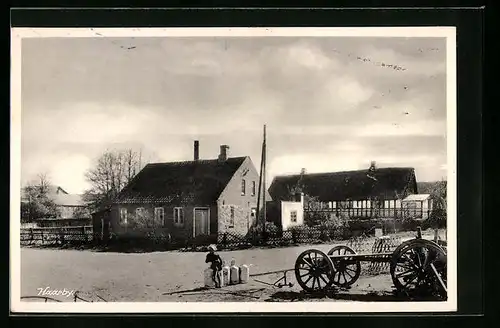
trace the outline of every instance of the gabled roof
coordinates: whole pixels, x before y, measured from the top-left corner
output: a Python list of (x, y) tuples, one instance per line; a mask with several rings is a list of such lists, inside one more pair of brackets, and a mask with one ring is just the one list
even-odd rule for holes
[(48, 187), (48, 193), (53, 195), (58, 194), (69, 194), (64, 189), (59, 186), (56, 186), (52, 185)]
[(275, 177), (269, 189), (271, 196), (274, 200), (288, 200), (290, 197), (290, 190), (299, 184), (303, 186), (303, 191), (306, 195), (318, 197), (319, 201), (361, 200), (378, 197), (394, 199), (396, 194), (404, 197), (408, 192), (417, 193), (416, 186), (415, 173), (413, 168), (379, 168), (373, 171), (363, 170), (326, 173), (318, 173), (299, 175), (279, 176)]
[(215, 203), (218, 198), (237, 170), (243, 163), (247, 157), (235, 157), (219, 163), (218, 159), (163, 163), (155, 163), (146, 165), (120, 193), (116, 198), (115, 203), (140, 203), (159, 202), (174, 205), (186, 204), (207, 205)]

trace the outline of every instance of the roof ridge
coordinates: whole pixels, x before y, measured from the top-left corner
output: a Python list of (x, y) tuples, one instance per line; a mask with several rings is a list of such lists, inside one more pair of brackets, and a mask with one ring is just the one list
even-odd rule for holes
[[(299, 177), (302, 175), (306, 176), (319, 175), (339, 174), (344, 173), (366, 172), (369, 169), (361, 169), (357, 170), (347, 170), (343, 171), (327, 172), (317, 172), (301, 174), (302, 173), (290, 174), (286, 174), (276, 175), (275, 178), (286, 177)], [(398, 169), (403, 170), (414, 170), (414, 168), (412, 167), (384, 167), (382, 168), (378, 168), (374, 171), (376, 172), (382, 170), (394, 170)]]
[[(196, 163), (204, 163), (215, 162), (219, 160), (216, 158), (213, 159), (209, 159), (189, 160), (181, 161), (161, 162), (149, 163), (145, 166), (165, 165), (166, 164), (177, 164)], [(227, 160), (236, 159), (244, 159), (250, 156), (239, 156), (237, 157), (228, 157)]]

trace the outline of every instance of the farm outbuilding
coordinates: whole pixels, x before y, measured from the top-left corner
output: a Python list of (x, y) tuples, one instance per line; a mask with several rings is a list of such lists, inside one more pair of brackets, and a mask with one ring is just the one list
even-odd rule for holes
[(271, 196), (275, 201), (279, 200), (286, 201), (294, 197), (296, 190), (302, 191), (306, 196), (304, 212), (310, 211), (307, 198), (314, 197), (319, 204), (317, 210), (334, 213), (338, 216), (342, 214), (351, 218), (371, 218), (375, 217), (386, 218), (392, 218), (402, 215), (402, 201), (410, 195), (418, 194), (415, 172), (414, 168), (404, 167), (376, 168), (373, 162), (368, 170), (363, 170), (309, 174), (304, 172), (296, 175), (276, 176), (272, 182), (269, 191)]
[(404, 199), (402, 201), (403, 216), (408, 218), (425, 219), (429, 218), (431, 212), (433, 208), (433, 204), (432, 199), (430, 194), (413, 194), (415, 195), (410, 195)]

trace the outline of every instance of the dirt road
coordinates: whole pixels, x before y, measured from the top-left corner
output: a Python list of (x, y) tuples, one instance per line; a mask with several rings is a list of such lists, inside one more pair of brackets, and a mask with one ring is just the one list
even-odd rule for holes
[[(259, 301), (300, 299), (305, 297), (297, 285), (291, 288), (276, 289), (252, 280), (246, 285), (229, 286), (218, 290), (200, 290), (203, 285), (203, 271), (206, 266), (204, 262), (205, 253), (162, 252), (131, 254), (65, 250), (55, 250), (22, 248), (21, 253), (21, 292), (22, 296), (37, 295), (39, 288), (63, 289), (79, 291), (84, 298), (98, 301), (97, 294), (109, 301)], [(251, 264), (251, 273), (256, 273), (293, 268), (297, 255), (312, 246), (269, 249), (253, 249), (219, 253), (226, 260), (234, 259), (237, 264)], [(388, 274), (374, 277), (362, 277), (349, 293), (358, 295), (374, 292), (385, 294), (390, 293), (392, 284)], [(259, 280), (271, 282), (277, 279), (278, 275), (259, 277)], [(315, 248), (325, 251), (330, 249), (332, 245), (316, 245)], [(289, 272), (287, 277), (295, 283), (293, 272)], [(69, 297), (63, 300), (70, 301)]]

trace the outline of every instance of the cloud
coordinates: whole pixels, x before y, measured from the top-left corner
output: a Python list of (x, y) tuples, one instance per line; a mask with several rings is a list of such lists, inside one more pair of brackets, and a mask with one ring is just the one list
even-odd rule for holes
[(390, 124), (386, 123), (374, 123), (354, 130), (353, 135), (366, 137), (367, 136), (392, 136), (396, 137), (401, 136), (446, 136), (446, 121), (433, 121), (429, 120), (427, 121), (423, 120), (421, 121), (411, 121), (401, 124), (394, 123)]
[(89, 158), (83, 155), (76, 154), (71, 156), (63, 158), (59, 158), (51, 165), (52, 169), (50, 174), (52, 182), (56, 185), (62, 186), (68, 193), (81, 193), (85, 187), (89, 186), (83, 174), (75, 174), (75, 172), (84, 172), (91, 167), (91, 162)]
[(381, 122), (376, 122), (364, 124), (340, 125), (321, 125), (311, 126), (289, 125), (283, 125), (271, 126), (272, 130), (271, 134), (276, 135), (305, 136), (309, 135), (316, 136), (323, 136), (330, 137), (334, 136), (351, 138), (356, 137), (397, 136), (446, 136), (446, 121), (422, 120), (412, 120), (410, 118), (405, 121), (397, 120), (401, 123)]
[[(255, 164), (259, 166), (263, 124), (267, 124), (270, 174), (289, 171), (295, 172), (306, 165), (311, 171), (353, 169), (366, 166), (373, 158), (397, 165), (417, 165), (424, 176), (432, 177), (445, 163), (446, 143), (442, 141), (446, 134), (446, 65), (443, 39), (391, 38), (72, 38), (32, 39), (23, 41), (22, 71), (22, 134), (23, 178), (43, 167), (58, 172), (57, 179), (68, 179), (73, 187), (83, 183), (80, 178), (84, 170), (106, 147), (141, 146), (156, 160), (163, 161), (191, 159), (193, 139), (201, 140), (201, 157), (215, 158), (220, 144), (230, 144), (233, 155), (251, 155)], [(378, 61), (404, 66), (407, 70), (401, 71), (379, 66)], [(74, 170), (62, 169), (63, 158), (71, 159)], [(360, 60), (356, 57), (370, 58), (369, 62)]]
[(76, 143), (80, 142), (91, 143), (100, 143), (106, 140), (116, 142), (135, 138), (147, 127), (154, 123), (157, 117), (155, 111), (145, 108), (132, 107), (125, 104), (100, 104), (87, 102), (85, 103), (76, 103), (59, 110), (54, 110), (47, 116), (47, 111), (41, 110), (35, 111), (23, 117), (23, 131), (22, 138), (27, 141), (35, 141), (42, 144), (56, 144), (63, 141)]
[(330, 66), (335, 62), (329, 58), (319, 49), (313, 45), (305, 43), (298, 43), (288, 47), (287, 51), (288, 59), (305, 67), (309, 69), (322, 70), (322, 69), (331, 68)]

